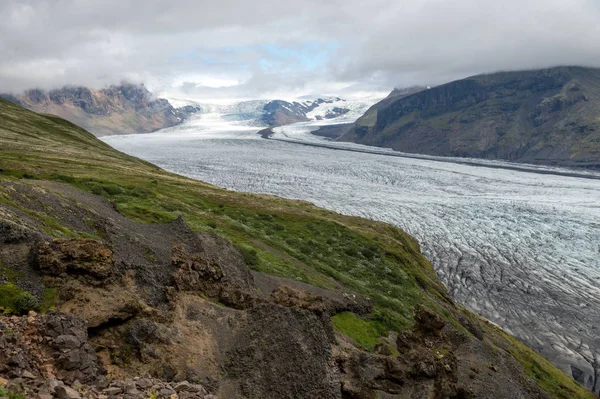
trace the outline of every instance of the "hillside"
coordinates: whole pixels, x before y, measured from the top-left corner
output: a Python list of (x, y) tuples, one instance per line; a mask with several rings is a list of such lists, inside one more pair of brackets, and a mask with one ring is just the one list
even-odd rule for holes
[(559, 67), (550, 69), (516, 72), (506, 72), (475, 76), (446, 84), (403, 97), (386, 99), (372, 108), (341, 136), (339, 140), (392, 148), (398, 151), (443, 156), (471, 157), (574, 167), (600, 168), (600, 69), (576, 67)]
[(154, 389), (164, 397), (208, 398), (207, 392), (222, 398), (592, 398), (596, 397), (506, 333), (454, 303), (412, 237), (388, 224), (336, 214), (304, 202), (229, 191), (166, 172), (150, 164), (112, 149), (84, 130), (57, 117), (37, 114), (0, 99), (0, 305), (9, 313), (23, 314), (30, 310), (56, 312), (18, 317), (2, 317), (0, 360), (0, 376), (7, 379), (10, 389), (27, 389), (27, 396), (46, 388), (64, 396), (68, 389), (100, 391), (111, 397), (132, 391), (131, 397), (148, 397), (141, 390)]
[(120, 134), (146, 133), (178, 124), (195, 112), (199, 111), (199, 107), (189, 106), (175, 109), (166, 99), (155, 98), (143, 85), (124, 83), (118, 86), (112, 86), (99, 90), (95, 90), (84, 87), (68, 87), (47, 91), (33, 89), (17, 95), (7, 94), (0, 94), (0, 96), (33, 111), (56, 115), (83, 127), (97, 136)]

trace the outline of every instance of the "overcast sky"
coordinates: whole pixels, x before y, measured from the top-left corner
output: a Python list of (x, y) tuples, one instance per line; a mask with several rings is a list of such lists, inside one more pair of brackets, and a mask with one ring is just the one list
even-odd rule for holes
[(361, 96), (413, 85), (433, 85), (478, 73), (566, 65), (600, 66), (600, 0), (338, 0), (283, 1), (279, 0), (173, 0), (169, 1), (97, 0), (0, 0), (0, 92), (17, 91), (35, 87), (48, 89), (65, 85), (83, 85), (98, 88), (125, 80), (145, 83), (156, 92), (175, 97), (202, 99), (245, 98), (286, 98), (314, 94)]

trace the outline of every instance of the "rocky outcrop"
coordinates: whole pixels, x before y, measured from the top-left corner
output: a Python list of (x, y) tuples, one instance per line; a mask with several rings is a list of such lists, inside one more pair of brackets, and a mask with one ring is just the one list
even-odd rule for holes
[(232, 244), (222, 238), (210, 233), (199, 234), (200, 244), (200, 252), (190, 254), (185, 246), (180, 244), (173, 247), (172, 252), (172, 262), (177, 268), (173, 276), (175, 285), (178, 291), (185, 291), (202, 292), (206, 295), (227, 305), (239, 308), (243, 308), (251, 306), (255, 299), (256, 295), (253, 291), (254, 285), (252, 274), (245, 264), (242, 256)]
[(86, 274), (99, 279), (106, 278), (112, 274), (114, 267), (114, 261), (112, 258), (112, 251), (107, 245), (95, 240), (85, 239), (79, 239), (63, 240), (55, 239), (50, 242), (41, 244), (38, 248), (38, 263), (43, 272), (56, 275), (60, 275), (67, 272)]
[(341, 398), (339, 383), (339, 372), (333, 358), (331, 336), (333, 331), (331, 325), (324, 324), (313, 312), (296, 308), (284, 308), (270, 303), (256, 307), (249, 311), (243, 327), (233, 338), (235, 343), (226, 353), (226, 385), (233, 384), (244, 397), (272, 399), (291, 397), (299, 398), (330, 399)]
[(52, 313), (41, 315), (31, 312), (28, 316), (18, 317), (7, 317), (0, 319), (0, 373), (10, 378), (49, 379), (56, 378), (70, 384), (76, 381), (88, 384), (101, 383), (104, 379), (105, 371), (99, 361), (93, 348), (88, 342), (87, 326), (84, 321), (70, 314)]
[(326, 295), (312, 292), (308, 290), (300, 288), (294, 288), (286, 285), (282, 285), (273, 291), (269, 297), (269, 301), (278, 304), (282, 306), (309, 310), (317, 314), (323, 314), (329, 316), (348, 311), (361, 315), (366, 315), (372, 312), (373, 308), (371, 302), (359, 295), (353, 294), (345, 294), (341, 296), (335, 295)]
[(519, 72), (506, 72), (472, 77), (425, 90), (406, 96), (391, 96), (374, 106), (347, 131), (339, 140), (392, 148), (403, 152), (445, 156), (483, 158), (566, 166), (600, 167), (600, 149), (598, 142), (600, 127), (596, 116), (600, 110), (600, 70), (580, 67), (561, 67), (549, 69)]
[[(65, 213), (65, 220), (77, 215), (72, 222), (92, 232), (102, 231), (103, 239), (54, 239), (26, 234), (27, 229), (15, 227), (30, 225), (35, 230), (35, 222), (26, 215), (12, 214), (13, 227), (4, 229), (5, 237), (20, 241), (33, 256), (28, 257), (29, 273), (40, 273), (40, 283), (56, 288), (55, 309), (69, 314), (90, 332), (89, 344), (94, 347), (107, 371), (107, 378), (120, 381), (127, 377), (148, 375), (166, 381), (187, 381), (204, 386), (209, 392), (224, 397), (270, 398), (291, 397), (339, 397), (339, 377), (332, 351), (336, 341), (329, 317), (344, 310), (366, 315), (373, 310), (370, 301), (351, 291), (336, 292), (285, 279), (250, 271), (239, 251), (230, 242), (212, 233), (194, 233), (181, 218), (165, 225), (147, 225), (132, 222), (120, 215), (108, 201), (59, 185), (53, 185), (66, 197), (50, 195), (47, 189), (31, 190), (15, 183), (13, 190), (27, 195), (31, 207), (36, 208), (38, 201), (48, 209), (55, 208)], [(65, 348), (75, 348), (85, 341), (83, 335), (66, 332), (56, 334), (57, 343)], [(79, 375), (78, 381), (86, 385), (89, 380)], [(12, 259), (0, 257), (0, 259), (13, 266)], [(71, 379), (60, 378), (69, 388)], [(273, 388), (283, 377), (287, 382)], [(93, 204), (94, 212), (87, 211)]]
[(185, 382), (171, 383), (150, 378), (133, 377), (129, 379), (108, 381), (105, 377), (106, 372), (89, 342), (86, 323), (73, 315), (54, 312), (42, 315), (31, 312), (25, 317), (0, 317), (0, 388), (17, 397), (45, 399), (78, 399), (87, 398), (92, 399), (124, 397), (135, 399), (144, 399), (151, 396), (187, 399), (213, 399), (201, 385)]
[(412, 330), (399, 333), (395, 341), (388, 341), (386, 346), (380, 346), (377, 353), (361, 353), (343, 346), (343, 350), (336, 351), (335, 357), (341, 373), (342, 393), (344, 398), (360, 399), (378, 397), (399, 399), (452, 398), (488, 398), (497, 397), (520, 398), (551, 398), (548, 394), (537, 390), (532, 381), (522, 380), (519, 385), (509, 383), (515, 378), (520, 379), (518, 368), (511, 356), (503, 351), (489, 351), (483, 341), (468, 333), (462, 332), (455, 327), (446, 323), (437, 314), (426, 308), (421, 308), (416, 311), (417, 324)]
[(120, 85), (97, 90), (84, 87), (65, 87), (49, 91), (35, 89), (19, 94), (4, 94), (0, 95), (8, 100), (31, 110), (56, 115), (72, 122), (99, 136), (119, 134), (145, 133), (176, 125), (201, 109), (197, 106), (187, 106), (176, 109), (165, 99), (157, 98), (142, 85), (124, 83)]

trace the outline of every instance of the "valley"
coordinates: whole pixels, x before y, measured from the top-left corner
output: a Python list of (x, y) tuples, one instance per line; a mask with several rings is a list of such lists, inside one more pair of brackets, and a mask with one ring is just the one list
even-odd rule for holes
[[(420, 159), (385, 156), (363, 152), (368, 147), (351, 144), (340, 144), (362, 152), (336, 150), (260, 138), (246, 120), (226, 123), (217, 115), (204, 120), (200, 114), (185, 124), (148, 135), (108, 137), (105, 141), (123, 151), (144, 158), (168, 170), (233, 190), (275, 194), (284, 197), (305, 200), (342, 213), (390, 222), (406, 230), (419, 240), (427, 257), (432, 261), (438, 275), (455, 299), (511, 332), (590, 388), (598, 390), (598, 360), (600, 344), (595, 326), (600, 325), (600, 317), (596, 310), (600, 304), (600, 265), (598, 261), (598, 243), (600, 239), (600, 182), (596, 179), (559, 176), (569, 170), (547, 168), (536, 174), (534, 166), (528, 171), (496, 168), (512, 164), (488, 162), (477, 166), (446, 162), (442, 159)], [(310, 134), (322, 122), (306, 122), (274, 129), (276, 138), (331, 145), (331, 143)], [(345, 124), (354, 115), (350, 113), (334, 121)], [(592, 173), (587, 177), (599, 177)]]

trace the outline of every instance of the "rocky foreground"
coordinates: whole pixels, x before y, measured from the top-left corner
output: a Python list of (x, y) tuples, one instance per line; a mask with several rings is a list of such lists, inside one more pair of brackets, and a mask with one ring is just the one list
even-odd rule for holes
[(86, 323), (72, 314), (57, 313), (53, 312), (42, 315), (32, 311), (26, 316), (3, 317), (0, 322), (0, 376), (0, 387), (9, 398), (21, 396), (26, 398), (49, 399), (53, 398), (66, 399), (78, 399), (125, 398), (132, 399), (157, 397), (200, 399), (214, 398), (200, 385), (186, 382), (168, 383), (159, 379), (137, 377), (123, 380), (107, 380), (105, 370), (89, 342)]
[[(31, 210), (40, 206), (72, 216), (70, 228), (86, 229), (81, 221), (102, 232), (103, 239), (51, 239), (30, 216), (1, 205), (3, 219), (0, 237), (3, 263), (30, 275), (31, 292), (37, 283), (57, 288), (56, 309), (64, 313), (3, 318), (2, 339), (6, 366), (1, 373), (9, 380), (9, 388), (66, 398), (99, 395), (138, 398), (154, 389), (162, 397), (202, 397), (207, 391), (220, 397), (275, 398), (367, 398), (383, 395), (390, 398), (447, 397), (479, 397), (502, 390), (514, 398), (549, 397), (524, 376), (510, 354), (495, 351), (485, 340), (484, 328), (477, 319), (462, 315), (454, 326), (424, 306), (415, 313), (415, 326), (411, 331), (390, 334), (370, 353), (358, 347), (354, 341), (335, 331), (330, 317), (345, 312), (366, 316), (374, 310), (369, 300), (350, 290), (334, 291), (250, 271), (235, 246), (212, 233), (193, 233), (181, 218), (167, 225), (146, 225), (129, 221), (114, 210), (109, 202), (60, 184), (42, 183), (36, 187), (10, 183), (11, 190)], [(195, 384), (184, 392), (185, 380)], [(151, 375), (155, 380), (133, 378)]]

